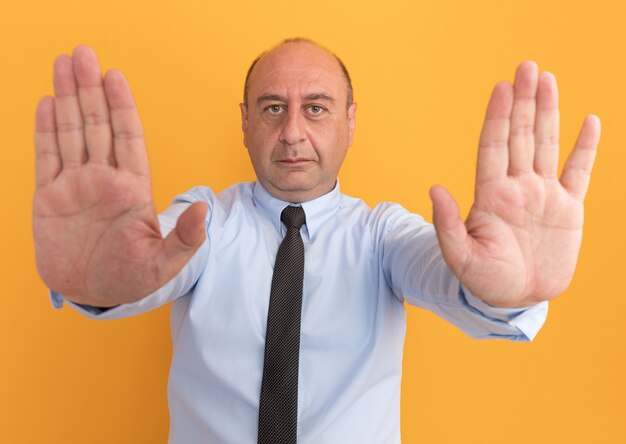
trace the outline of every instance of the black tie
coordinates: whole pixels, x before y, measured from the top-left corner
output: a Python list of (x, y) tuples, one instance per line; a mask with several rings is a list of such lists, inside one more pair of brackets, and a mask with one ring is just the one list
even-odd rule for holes
[(305, 213), (301, 207), (289, 206), (281, 212), (281, 219), (287, 228), (287, 234), (278, 248), (272, 281), (266, 334), (264, 366), (260, 399), (258, 438), (258, 444), (295, 444), (297, 435), (298, 373), (303, 279), (304, 269), (304, 247), (299, 228), (305, 223)]

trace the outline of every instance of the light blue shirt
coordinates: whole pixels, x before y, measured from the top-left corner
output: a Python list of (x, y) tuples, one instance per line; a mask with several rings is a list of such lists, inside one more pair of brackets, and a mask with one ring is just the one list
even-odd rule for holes
[[(443, 260), (433, 226), (396, 204), (382, 203), (371, 209), (362, 201), (340, 193), (338, 184), (332, 192), (302, 205), (306, 215), (306, 225), (301, 230), (305, 251), (298, 399), (298, 444), (400, 444), (400, 389), (405, 326), (404, 301), (435, 312), (475, 338), (502, 338), (519, 341), (531, 341), (543, 324), (547, 314), (547, 302), (523, 309), (494, 308), (465, 291)], [(274, 198), (258, 183), (241, 183), (217, 194), (201, 186), (177, 197), (160, 218), (163, 235), (171, 230), (180, 214), (191, 202), (204, 201), (211, 207), (206, 222), (207, 240), (183, 270), (160, 290), (135, 303), (121, 305), (104, 311), (71, 303), (77, 310), (94, 319), (113, 319), (139, 314), (172, 301), (171, 320), (173, 355), (168, 387), (170, 418), (169, 443), (184, 444), (211, 443), (253, 444), (257, 442), (257, 423), (270, 288), (276, 253), (286, 230), (279, 217), (287, 203)], [(60, 309), (64, 299), (53, 291), (52, 301)]]

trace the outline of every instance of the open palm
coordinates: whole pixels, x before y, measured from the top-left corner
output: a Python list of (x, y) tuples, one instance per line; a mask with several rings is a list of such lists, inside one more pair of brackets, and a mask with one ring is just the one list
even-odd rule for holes
[(54, 70), (55, 97), (44, 97), (39, 104), (36, 116), (36, 189), (33, 205), (33, 224), (38, 271), (46, 284), (54, 290), (77, 302), (100, 306), (108, 306), (137, 300), (161, 287), (178, 272), (204, 240), (205, 203), (193, 204), (179, 219), (176, 227), (164, 240), (161, 235), (156, 211), (152, 198), (149, 167), (140, 120), (128, 85), (120, 71), (109, 71), (103, 80), (95, 54), (89, 47), (76, 47), (73, 56), (61, 56), (56, 59)]
[(488, 106), (479, 149), (474, 203), (465, 222), (460, 217), (458, 207), (448, 192), (441, 187), (432, 187), (431, 192), (434, 208), (434, 222), (445, 260), (466, 288), (491, 305), (505, 307), (525, 306), (556, 297), (569, 285), (573, 275), (581, 243), (584, 212), (583, 204), (600, 134), (600, 120), (592, 114), (585, 120), (574, 149), (567, 160), (562, 175), (558, 178), (559, 131), (558, 92), (554, 76), (546, 72), (539, 74), (534, 62), (525, 62), (518, 67), (514, 85), (503, 82), (496, 85)]

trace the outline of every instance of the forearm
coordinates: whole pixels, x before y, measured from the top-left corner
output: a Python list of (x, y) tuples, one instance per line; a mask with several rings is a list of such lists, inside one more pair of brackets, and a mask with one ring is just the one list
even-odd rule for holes
[(386, 238), (383, 265), (387, 271), (388, 280), (397, 296), (412, 305), (426, 309), (449, 321), (473, 338), (499, 338), (520, 341), (532, 340), (544, 323), (547, 315), (547, 302), (532, 306), (513, 309), (496, 308), (482, 301), (464, 288), (443, 259), (438, 241), (432, 225), (421, 222), (418, 217), (408, 213), (398, 218)]

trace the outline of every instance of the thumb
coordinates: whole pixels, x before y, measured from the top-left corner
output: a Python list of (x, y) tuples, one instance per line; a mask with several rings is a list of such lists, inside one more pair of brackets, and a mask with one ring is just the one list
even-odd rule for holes
[(203, 202), (195, 202), (186, 209), (179, 217), (175, 227), (166, 237), (164, 243), (164, 250), (167, 258), (174, 261), (179, 260), (187, 261), (203, 243), (206, 238), (205, 220), (208, 212), (208, 205)]
[(459, 207), (449, 192), (443, 186), (433, 186), (430, 190), (430, 197), (433, 203), (433, 221), (443, 256), (449, 266), (457, 277), (461, 275), (468, 262), (470, 255), (470, 239), (467, 232), (466, 226), (460, 216)]

